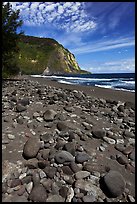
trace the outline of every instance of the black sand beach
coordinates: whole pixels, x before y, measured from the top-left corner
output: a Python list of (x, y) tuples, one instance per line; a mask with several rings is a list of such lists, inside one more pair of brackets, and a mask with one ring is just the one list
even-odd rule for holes
[(12, 81), (4, 81), (2, 85), (2, 202), (135, 202), (135, 93), (124, 91), (119, 91), (95, 87), (80, 86), (61, 84), (55, 81), (27, 76), (21, 76), (22, 80)]
[(133, 103), (135, 103), (135, 93), (127, 91), (115, 90), (105, 88), (101, 88), (93, 86), (85, 86), (77, 85), (65, 84), (59, 83), (56, 81), (55, 81), (48, 79), (40, 78), (28, 77), (32, 80), (37, 81), (42, 84), (44, 84), (55, 87), (66, 89), (82, 91), (86, 94), (90, 95), (94, 97), (100, 98), (113, 100), (120, 101), (124, 102), (129, 101)]

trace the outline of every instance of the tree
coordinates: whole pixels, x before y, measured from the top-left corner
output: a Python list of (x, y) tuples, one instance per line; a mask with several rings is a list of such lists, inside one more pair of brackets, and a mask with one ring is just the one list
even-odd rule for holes
[(21, 32), (17, 34), (17, 28), (21, 27), (21, 26), (23, 23), (23, 21), (19, 19), (19, 10), (15, 11), (12, 10), (12, 7), (9, 2), (6, 4), (2, 3), (2, 75), (4, 76), (8, 76), (17, 74), (19, 71), (19, 69), (16, 64), (15, 55), (19, 50), (18, 45), (19, 36), (23, 33)]

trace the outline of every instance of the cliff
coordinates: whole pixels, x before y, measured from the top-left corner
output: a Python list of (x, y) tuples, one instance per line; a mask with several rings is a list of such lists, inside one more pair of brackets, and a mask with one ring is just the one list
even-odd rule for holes
[(87, 71), (81, 70), (77, 62), (76, 61), (74, 54), (73, 54), (67, 49), (66, 49), (60, 44), (55, 40), (50, 38), (41, 38), (30, 36), (21, 35), (19, 43), (18, 45), (19, 47), (19, 52), (16, 57), (17, 58), (17, 62), (20, 69), (23, 74), (59, 74), (75, 74), (88, 73)]

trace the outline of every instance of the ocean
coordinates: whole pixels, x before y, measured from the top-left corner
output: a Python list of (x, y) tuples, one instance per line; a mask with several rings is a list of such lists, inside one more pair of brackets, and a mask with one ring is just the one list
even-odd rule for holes
[(83, 74), (74, 75), (70, 74), (64, 75), (54, 75), (50, 76), (34, 75), (30, 75), (33, 77), (41, 77), (46, 79), (47, 78), (58, 81), (59, 83), (72, 84), (76, 85), (93, 86), (105, 88), (120, 90), (126, 91), (135, 92), (135, 73), (110, 73), (108, 74), (87, 74), (81, 75)]

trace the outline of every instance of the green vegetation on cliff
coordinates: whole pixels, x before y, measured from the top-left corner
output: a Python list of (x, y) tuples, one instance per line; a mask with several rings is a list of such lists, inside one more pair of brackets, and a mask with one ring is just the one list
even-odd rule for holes
[(48, 74), (76, 73), (77, 74), (84, 73), (88, 73), (85, 71), (80, 69), (80, 68), (78, 64), (75, 59), (74, 55), (71, 53), (55, 40), (50, 38), (39, 38), (37, 37), (21, 35), (19, 43), (18, 45), (19, 47), (19, 52), (16, 56), (17, 63), (20, 68), (20, 71), (24, 74), (42, 74), (44, 70), (48, 67)]

